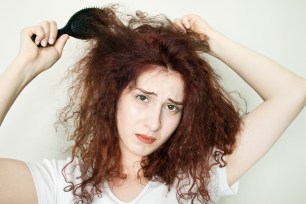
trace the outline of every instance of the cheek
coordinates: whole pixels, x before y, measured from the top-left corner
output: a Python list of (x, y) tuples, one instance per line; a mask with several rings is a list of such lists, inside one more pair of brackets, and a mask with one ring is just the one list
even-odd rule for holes
[(140, 116), (140, 112), (135, 106), (131, 106), (128, 104), (127, 103), (123, 109), (122, 109), (120, 114), (122, 115), (121, 117), (125, 119), (125, 122), (133, 122), (139, 118)]
[(164, 122), (164, 127), (165, 127), (164, 129), (166, 138), (169, 138), (177, 128), (180, 123), (181, 117), (181, 115), (180, 115), (176, 117), (171, 117), (166, 119)]
[(122, 100), (118, 105), (117, 117), (118, 129), (122, 127), (127, 127), (125, 128), (133, 127), (137, 122), (141, 116), (140, 117), (140, 112), (132, 103), (132, 101), (128, 100)]

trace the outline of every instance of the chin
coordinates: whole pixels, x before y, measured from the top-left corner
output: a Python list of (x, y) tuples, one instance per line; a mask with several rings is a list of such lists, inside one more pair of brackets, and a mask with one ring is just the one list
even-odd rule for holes
[(146, 151), (141, 150), (139, 151), (135, 151), (134, 149), (134, 154), (135, 154), (141, 157), (144, 157), (149, 155), (153, 152), (155, 151), (152, 150), (147, 151), (149, 150)]
[(149, 155), (150, 154), (152, 153), (150, 152), (138, 152), (134, 153), (141, 157), (145, 157)]

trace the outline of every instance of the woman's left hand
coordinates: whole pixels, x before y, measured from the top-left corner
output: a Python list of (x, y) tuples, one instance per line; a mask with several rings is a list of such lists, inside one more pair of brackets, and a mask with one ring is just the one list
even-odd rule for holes
[(208, 38), (210, 35), (210, 34), (213, 30), (213, 29), (203, 18), (198, 15), (194, 14), (187, 14), (189, 15), (185, 15), (181, 18), (175, 19), (174, 22), (177, 25), (184, 31), (186, 32), (189, 30), (190, 30), (197, 33), (206, 35)]

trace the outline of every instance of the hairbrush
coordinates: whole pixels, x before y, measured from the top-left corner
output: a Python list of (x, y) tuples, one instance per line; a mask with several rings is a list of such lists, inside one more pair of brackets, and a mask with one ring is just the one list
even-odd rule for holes
[[(99, 21), (98, 13), (102, 11), (98, 8), (84, 8), (72, 15), (64, 27), (60, 29), (58, 29), (58, 31), (56, 39), (58, 39), (61, 35), (66, 34), (67, 34), (72, 37), (79, 39), (85, 40), (93, 38), (95, 35), (97, 30), (97, 26), (96, 25)], [(35, 41), (36, 35), (34, 33), (31, 38), (34, 43)]]

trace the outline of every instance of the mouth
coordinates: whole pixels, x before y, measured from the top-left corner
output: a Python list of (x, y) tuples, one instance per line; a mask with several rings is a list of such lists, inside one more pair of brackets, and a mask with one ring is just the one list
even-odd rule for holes
[(140, 141), (145, 144), (153, 144), (156, 140), (156, 138), (150, 136), (139, 134), (135, 134), (139, 141)]

